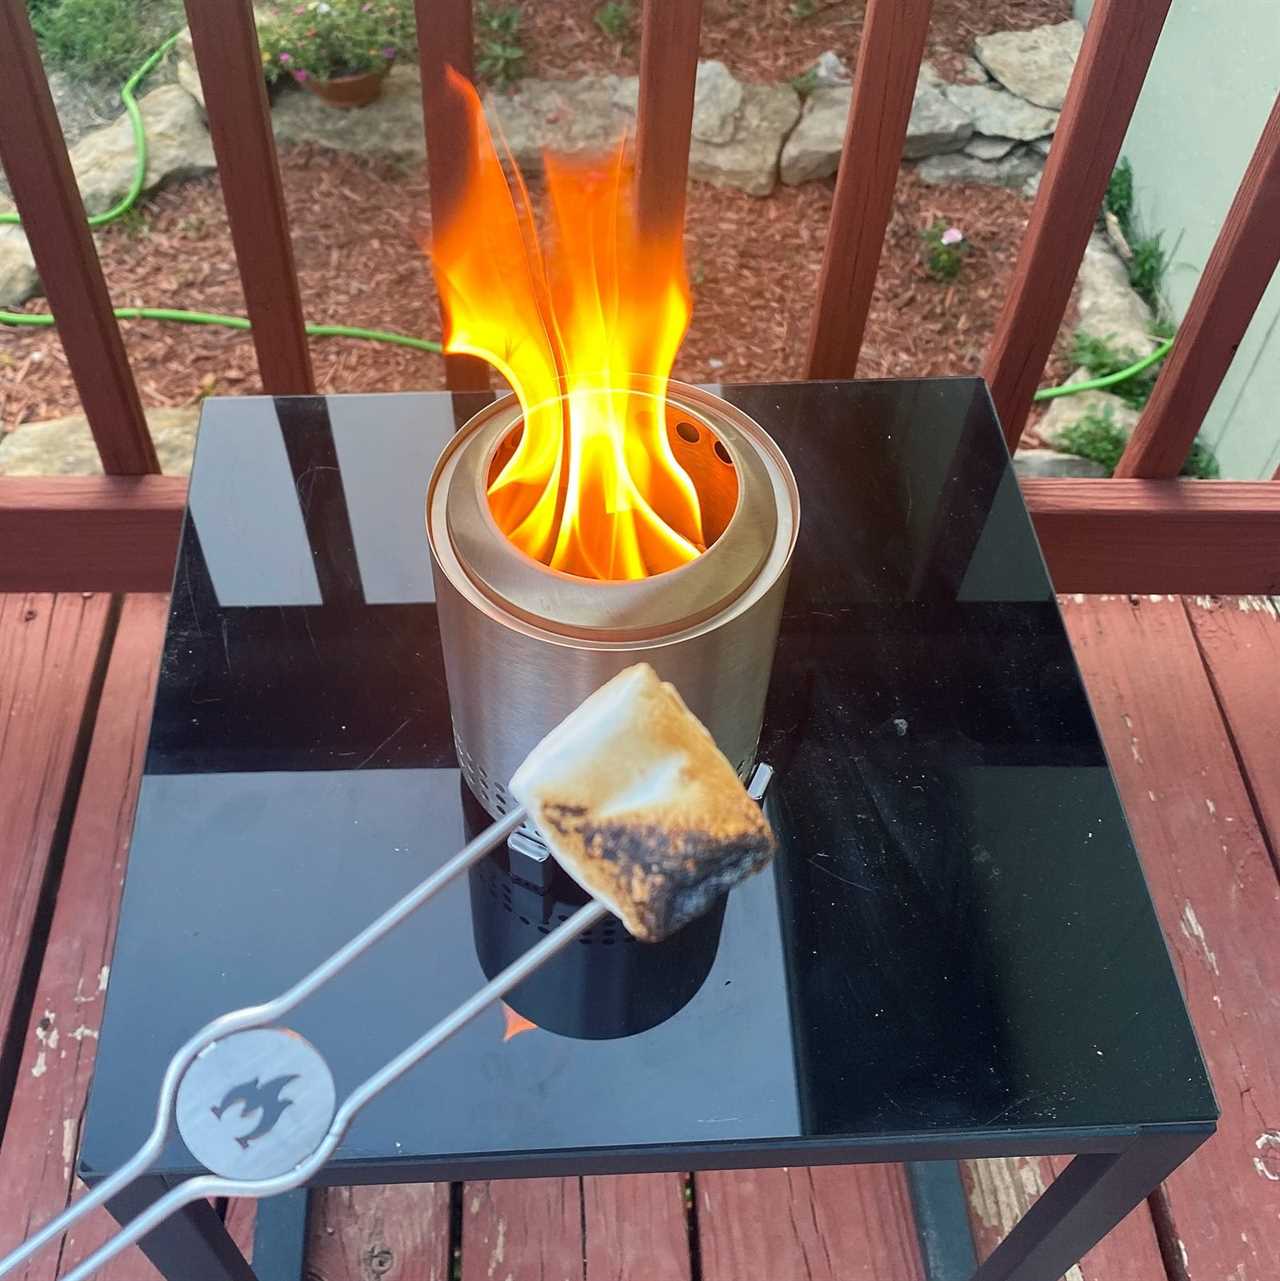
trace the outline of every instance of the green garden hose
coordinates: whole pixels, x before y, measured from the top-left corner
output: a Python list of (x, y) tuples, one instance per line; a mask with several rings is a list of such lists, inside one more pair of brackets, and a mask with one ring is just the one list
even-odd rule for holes
[[(144, 187), (147, 164), (147, 144), (142, 116), (133, 92), (175, 43), (180, 33), (175, 33), (159, 46), (127, 80), (121, 90), (121, 98), (130, 120), (135, 151), (134, 173), (129, 189), (117, 204), (102, 213), (91, 216), (87, 220), (90, 228), (105, 225), (124, 215), (137, 201)], [(0, 224), (20, 224), (21, 220), (17, 213), (2, 213), (0, 217)]]
[[(144, 319), (217, 326), (240, 330), (251, 330), (251, 322), (244, 317), (177, 309), (141, 307), (114, 308), (114, 315), (119, 319)], [(306, 324), (304, 328), (308, 335), (319, 337), (346, 337), (392, 344), (438, 354), (443, 350), (438, 342), (388, 331), (367, 329), (343, 325)], [(56, 326), (55, 318), (49, 314), (0, 311), (0, 324), (47, 328)]]
[[(128, 191), (113, 208), (88, 218), (89, 227), (103, 226), (121, 217), (136, 204), (144, 187), (147, 164), (147, 144), (142, 116), (134, 95), (135, 89), (173, 46), (180, 33), (175, 33), (159, 46), (123, 84), (120, 95), (130, 120), (135, 150), (134, 174)], [(217, 326), (239, 330), (250, 330), (252, 324), (244, 317), (179, 309), (144, 307), (126, 307), (113, 310), (117, 319), (142, 319)], [(1108, 375), (1037, 391), (1033, 399), (1040, 401), (1108, 388), (1135, 376), (1163, 358), (1173, 345), (1170, 338), (1148, 356), (1130, 366)], [(443, 350), (438, 342), (392, 332), (341, 325), (305, 324), (307, 335), (318, 337), (344, 337), (391, 344), (438, 354)], [(0, 324), (12, 326), (52, 327), (57, 323), (52, 315), (39, 313), (23, 313), (0, 310)], [(20, 224), (17, 213), (0, 213), (0, 224)]]

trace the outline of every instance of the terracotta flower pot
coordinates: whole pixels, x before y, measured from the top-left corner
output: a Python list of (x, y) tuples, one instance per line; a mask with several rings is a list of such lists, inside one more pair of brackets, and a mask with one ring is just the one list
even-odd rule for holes
[(303, 87), (332, 106), (343, 108), (356, 108), (365, 106), (380, 97), (384, 80), (390, 68), (389, 65), (377, 70), (323, 80), (309, 78), (302, 82)]

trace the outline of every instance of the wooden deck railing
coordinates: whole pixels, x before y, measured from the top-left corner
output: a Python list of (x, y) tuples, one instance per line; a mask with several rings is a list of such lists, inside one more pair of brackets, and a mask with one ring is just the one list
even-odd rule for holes
[[(1179, 480), (1175, 478), (1280, 256), (1280, 106), (1278, 101), (1240, 188), (1164, 371), (1114, 480), (1025, 480), (1023, 489), (1058, 589), (1068, 591), (1267, 593), (1280, 590), (1280, 484)], [(0, 152), (103, 464), (105, 478), (0, 478), (0, 590), (75, 588), (122, 591), (167, 589), (186, 482), (156, 475), (158, 468), (22, 0), (0, 0)], [(1171, 0), (1097, 0), (1006, 302), (983, 368), (1012, 448), (1016, 445), (1065, 311), (1089, 236)], [(250, 0), (185, 0), (211, 132), (264, 388), (272, 394), (311, 393), (314, 384)], [(869, 0), (804, 372), (811, 377), (853, 377), (868, 316), (930, 14), (930, 0)], [(701, 0), (646, 0), (641, 47), (637, 158), (640, 215), (659, 224), (683, 221)], [(442, 86), (445, 66), (471, 71), (471, 0), (416, 0), (432, 208), (439, 216), (463, 179), (462, 135)], [(488, 386), (487, 369), (470, 358), (448, 358), (445, 382), (455, 390)]]

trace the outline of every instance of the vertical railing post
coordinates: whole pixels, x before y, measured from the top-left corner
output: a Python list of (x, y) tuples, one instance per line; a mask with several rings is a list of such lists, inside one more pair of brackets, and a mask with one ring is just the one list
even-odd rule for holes
[(105, 471), (110, 474), (131, 475), (160, 471), (129, 365), (23, 0), (0, 0), (0, 155), (57, 326), (57, 330)]
[[(471, 0), (415, 0), (431, 212), (433, 224), (443, 222), (467, 178), (469, 159), (464, 148), (468, 134), (461, 102), (446, 89), (445, 72), (449, 66), (468, 79), (474, 79)], [(488, 367), (481, 359), (466, 355), (445, 356), (446, 386), (453, 391), (487, 390), (490, 386)]]
[(1096, 0), (1007, 296), (983, 369), (1011, 451), (1016, 448), (1039, 381), (1047, 364), (1111, 175), (1168, 11), (1170, 0)]
[(236, 257), (264, 390), (273, 395), (314, 393), (314, 381), (255, 24), (250, 0), (186, 0), (187, 16)]
[(1280, 260), (1280, 100), (1278, 96), (1177, 334), (1174, 345), (1136, 429), (1114, 473), (1120, 477), (1170, 477), (1177, 476)]
[(854, 375), (869, 313), (928, 28), (932, 0), (868, 0), (856, 67), (852, 95), (809, 338), (806, 368), (808, 378), (848, 378)]
[(674, 227), (683, 228), (698, 60), (702, 0), (645, 0), (641, 41), (636, 146), (638, 216), (642, 229), (660, 234)]

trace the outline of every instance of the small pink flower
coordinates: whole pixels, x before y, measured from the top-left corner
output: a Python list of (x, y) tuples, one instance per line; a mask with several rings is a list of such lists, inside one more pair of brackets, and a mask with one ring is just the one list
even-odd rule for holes
[(940, 243), (945, 246), (952, 246), (958, 244), (964, 240), (963, 232), (958, 228), (953, 226), (947, 228), (942, 234), (940, 238)]
[(295, 7), (294, 12), (295, 15), (303, 15), (306, 11), (306, 4), (301, 4)]
[(291, 54), (286, 51), (279, 53), (278, 58), (281, 64), (287, 66), (293, 61)]
[(301, 83), (305, 81), (309, 78), (309, 73), (303, 69), (297, 69), (292, 74), (295, 80)]
[(381, 52), (385, 60), (390, 60), (395, 58), (397, 51), (396, 47), (392, 46), (385, 46)]
[(366, 3), (361, 6), (361, 11), (367, 13), (372, 11), (373, 7), (372, 3)]

